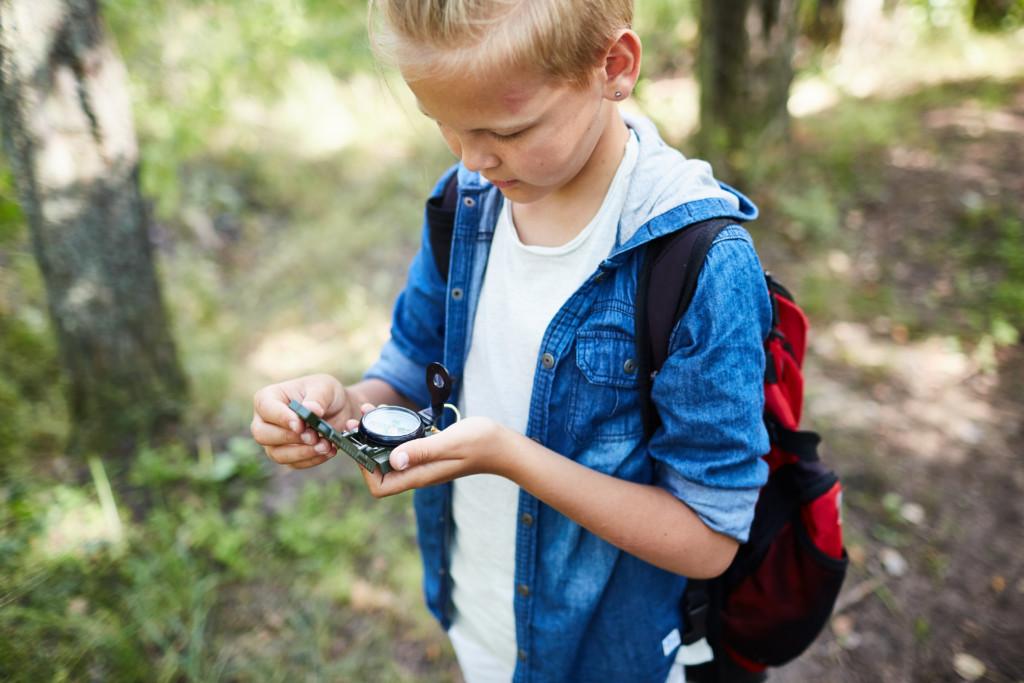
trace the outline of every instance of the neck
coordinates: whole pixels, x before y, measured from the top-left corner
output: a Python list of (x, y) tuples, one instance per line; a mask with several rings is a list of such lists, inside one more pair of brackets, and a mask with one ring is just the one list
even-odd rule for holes
[(544, 198), (526, 205), (513, 204), (513, 215), (520, 240), (525, 244), (541, 246), (556, 246), (567, 243), (583, 230), (600, 208), (622, 159), (629, 133), (616, 105), (608, 103), (606, 111), (601, 113), (603, 130), (588, 160), (578, 174), (568, 183)]

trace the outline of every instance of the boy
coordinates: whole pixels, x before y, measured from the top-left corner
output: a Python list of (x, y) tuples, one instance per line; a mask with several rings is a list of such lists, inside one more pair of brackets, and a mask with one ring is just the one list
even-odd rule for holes
[(439, 195), (452, 172), (458, 176), (459, 202), (447, 281), (437, 269), (427, 231), (394, 311), (392, 337), (361, 383), (348, 387), (323, 374), (269, 386), (256, 393), (252, 433), (274, 461), (302, 469), (320, 464), (336, 453), (286, 407), (295, 398), (337, 427), (353, 428), (361, 412), (382, 403), (419, 408), (430, 403), (423, 385), (424, 366), (440, 358), (454, 377), (454, 398), (467, 418), (431, 437), (410, 442), (391, 453), (392, 472), (382, 479), (363, 473), (375, 497), (413, 489), (428, 606), (449, 634), (467, 681), (682, 681), (680, 598), (688, 578), (714, 577), (725, 570), (749, 530), (756, 498), (768, 472), (760, 457), (769, 447), (762, 421), (763, 340), (772, 319), (762, 271), (748, 235), (738, 225), (723, 230), (709, 251), (692, 304), (670, 339), (669, 356), (653, 383), (652, 396), (662, 423), (650, 440), (644, 438), (634, 350), (634, 299), (644, 243), (708, 217), (755, 218), (756, 210), (745, 197), (716, 183), (706, 162), (688, 160), (662, 143), (649, 121), (624, 121), (617, 106), (637, 83), (642, 51), (629, 0), (431, 1), (378, 0), (378, 44), (396, 62), (424, 114), (433, 119), (460, 162), (433, 189)]

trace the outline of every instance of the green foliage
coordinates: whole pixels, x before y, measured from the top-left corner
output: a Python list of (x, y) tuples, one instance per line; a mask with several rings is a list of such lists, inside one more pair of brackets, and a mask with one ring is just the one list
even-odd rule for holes
[(139, 487), (161, 487), (181, 483), (207, 484), (219, 486), (235, 478), (245, 481), (257, 481), (268, 476), (267, 466), (261, 457), (261, 449), (250, 439), (239, 437), (230, 437), (224, 450), (215, 454), (211, 453), (208, 445), (201, 446), (198, 459), (194, 458), (181, 442), (158, 448), (141, 448), (132, 464), (129, 481)]
[(174, 215), (184, 197), (179, 173), (186, 161), (202, 154), (227, 120), (231, 107), (241, 100), (268, 101), (280, 95), (286, 80), (280, 77), (294, 62), (309, 58), (323, 64), (340, 78), (371, 68), (372, 58), (365, 32), (365, 3), (352, 0), (333, 2), (325, 0), (250, 0), (215, 0), (207, 3), (194, 0), (104, 0), (103, 13), (129, 67), (138, 126), (143, 145), (142, 183), (145, 192), (156, 200), (157, 215), (165, 219)]
[[(419, 605), (419, 575), (407, 498), (373, 501), (360, 482), (307, 482), (292, 503), (266, 508), (263, 475), (250, 476), (247, 461), (266, 462), (251, 444), (238, 441), (212, 458), (234, 457), (237, 474), (225, 480), (210, 479), (208, 465), (178, 448), (145, 451), (131, 473), (131, 487), (114, 492), (122, 503), (145, 491), (147, 500), (133, 503), (137, 513), (122, 505), (123, 534), (114, 533), (101, 513), (92, 488), (23, 478), (0, 487), (0, 528), (6, 529), (0, 547), (0, 593), (5, 599), (0, 614), (0, 679), (14, 681), (101, 679), (180, 681), (247, 680), (295, 680), (311, 676), (364, 681), (445, 680), (449, 659), (413, 675), (395, 660), (391, 649), (398, 639), (411, 639), (410, 646), (424, 648), (426, 611), (406, 609), (409, 604)], [(379, 592), (377, 606), (349, 602), (353, 585), (372, 586)], [(366, 609), (384, 610), (372, 619)]]
[(1011, 198), (1007, 203), (979, 199), (965, 207), (954, 237), (964, 245), (965, 269), (961, 277), (956, 280), (957, 294), (971, 312), (970, 318), (976, 328), (984, 332), (991, 332), (993, 339), (1002, 345), (1015, 344), (1024, 328), (1024, 220)]
[(0, 249), (4, 249), (20, 241), (24, 233), (24, 218), (18, 203), (14, 186), (14, 178), (9, 168), (5, 164), (0, 166)]
[(1024, 25), (1024, 0), (904, 0), (903, 4), (910, 8), (919, 26), (933, 32), (956, 30), (962, 30), (968, 25), (983, 31), (1012, 31)]
[(373, 535), (372, 521), (360, 515), (349, 516), (338, 520), (327, 517), (321, 513), (334, 500), (341, 500), (346, 491), (340, 482), (333, 482), (322, 487), (308, 487), (303, 492), (294, 508), (278, 520), (275, 532), (275, 539), (287, 553), (296, 558), (311, 558), (324, 561), (330, 557), (346, 557), (368, 544)]
[(647, 0), (636, 4), (633, 26), (643, 40), (644, 50), (643, 77), (647, 79), (674, 75), (691, 67), (697, 38), (697, 3), (692, 0), (681, 2), (677, 0)]
[[(768, 264), (795, 287), (802, 305), (816, 321), (850, 320), (871, 322), (882, 319), (915, 335), (948, 334), (978, 348), (979, 357), (994, 357), (994, 349), (1013, 343), (1024, 326), (1024, 281), (1021, 274), (1023, 237), (1016, 197), (1004, 171), (993, 170), (985, 192), (967, 187), (952, 179), (961, 169), (963, 152), (979, 134), (941, 122), (943, 116), (958, 115), (965, 121), (986, 120), (987, 113), (1011, 107), (1020, 82), (989, 80), (922, 88), (901, 97), (863, 99), (849, 98), (824, 113), (795, 121), (793, 147), (754, 159), (751, 186), (765, 218), (756, 225), (785, 238), (787, 251), (801, 255), (794, 276), (786, 278), (786, 264)], [(998, 148), (1001, 133), (993, 129), (991, 146)], [(844, 266), (837, 271), (828, 261), (838, 257)]]
[(834, 195), (825, 185), (813, 184), (788, 194), (780, 196), (778, 203), (779, 217), (784, 224), (787, 236), (799, 242), (824, 244), (836, 241), (840, 227), (839, 209)]
[(0, 473), (22, 462), (23, 458), (34, 450), (50, 448), (61, 442), (66, 432), (65, 407), (61, 395), (62, 383), (56, 344), (48, 324), (45, 299), (40, 275), (29, 247), (27, 228), (13, 192), (13, 179), (7, 166), (0, 163), (0, 416)]
[(38, 319), (30, 317), (20, 318), (0, 311), (0, 413), (4, 416), (0, 423), (0, 463), (10, 464), (12, 457), (25, 455), (28, 450), (58, 443), (64, 432), (63, 407), (59, 399), (61, 380), (53, 342), (46, 328), (36, 327)]
[(1024, 0), (973, 0), (971, 16), (972, 23), (975, 28), (988, 31), (1010, 31), (1024, 26)]
[(842, 0), (801, 0), (798, 5), (797, 18), (801, 34), (820, 46), (825, 47), (833, 46), (839, 42), (843, 27), (843, 21), (844, 5)]

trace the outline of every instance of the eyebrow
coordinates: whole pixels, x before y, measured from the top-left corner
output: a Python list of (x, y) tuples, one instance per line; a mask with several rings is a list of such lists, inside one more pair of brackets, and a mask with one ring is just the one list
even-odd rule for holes
[[(494, 133), (513, 131), (521, 131), (536, 125), (540, 118), (510, 126), (494, 128), (479, 128), (470, 130), (471, 133), (489, 132)], [(424, 109), (420, 101), (416, 99), (416, 107), (426, 117), (436, 122), (437, 120)]]

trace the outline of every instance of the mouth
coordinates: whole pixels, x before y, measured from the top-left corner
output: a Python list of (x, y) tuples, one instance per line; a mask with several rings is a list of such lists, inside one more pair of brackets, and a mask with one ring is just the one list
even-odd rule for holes
[(492, 184), (500, 189), (505, 189), (517, 185), (520, 181), (513, 179), (511, 180), (500, 181), (498, 180), (489, 180)]

